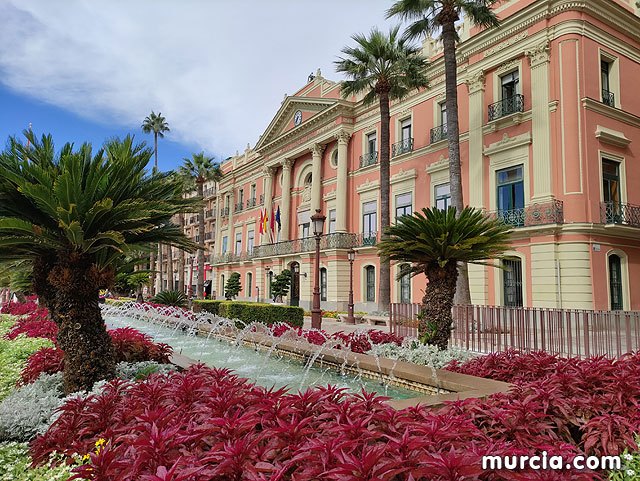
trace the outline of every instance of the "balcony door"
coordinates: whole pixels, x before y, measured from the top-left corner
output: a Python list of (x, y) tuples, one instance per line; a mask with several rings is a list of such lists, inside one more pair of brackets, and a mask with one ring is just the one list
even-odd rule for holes
[(513, 167), (496, 171), (497, 199), (497, 205), (498, 217), (508, 224), (518, 226), (524, 226), (524, 194), (523, 165)]
[(606, 212), (606, 223), (622, 223), (621, 209), (620, 178), (620, 170), (619, 163), (608, 159), (602, 159), (603, 185), (603, 200), (605, 204)]
[(291, 280), (290, 299), (290, 306), (299, 306), (300, 294), (300, 266), (298, 262), (293, 262), (289, 264), (289, 269), (292, 274)]

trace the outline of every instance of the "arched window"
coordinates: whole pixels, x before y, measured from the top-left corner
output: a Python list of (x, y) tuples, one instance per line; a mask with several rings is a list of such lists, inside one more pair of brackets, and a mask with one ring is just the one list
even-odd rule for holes
[(375, 266), (367, 266), (365, 269), (365, 277), (366, 283), (365, 302), (375, 302)]
[(612, 310), (621, 310), (624, 308), (623, 295), (623, 289), (621, 259), (619, 255), (615, 254), (611, 254), (608, 258), (609, 276), (610, 302)]
[(504, 305), (508, 307), (523, 307), (523, 292), (522, 269), (522, 261), (518, 258), (514, 257), (509, 259), (504, 259), (503, 264), (504, 268), (503, 273), (503, 291)]
[(400, 272), (408, 272), (401, 277), (399, 282), (400, 292), (400, 303), (411, 303), (411, 278), (409, 273), (410, 265), (408, 264), (404, 264), (400, 266)]
[(245, 292), (246, 296), (244, 297), (251, 298), (252, 296), (252, 287), (253, 289), (252, 280), (252, 274), (250, 271), (247, 275), (246, 280), (246, 284), (247, 288)]
[(320, 271), (320, 292), (322, 302), (327, 300), (327, 269), (325, 268), (321, 268)]

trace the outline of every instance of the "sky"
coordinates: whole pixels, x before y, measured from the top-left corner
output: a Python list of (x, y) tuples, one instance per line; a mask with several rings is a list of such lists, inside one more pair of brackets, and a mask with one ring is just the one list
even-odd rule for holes
[(278, 110), (285, 94), (292, 94), (304, 85), (309, 74), (320, 68), (325, 79), (340, 80), (333, 64), (343, 47), (352, 44), (351, 34), (369, 31), (373, 25), (386, 29), (393, 22), (383, 19), (391, 0), (67, 0), (0, 0), (0, 147), (10, 135), (18, 135), (31, 124), (35, 134), (51, 133), (58, 147), (70, 140), (78, 144), (87, 141), (99, 146), (108, 138), (130, 134), (153, 145), (153, 136), (141, 133), (140, 124), (152, 110), (165, 116), (171, 130), (159, 143), (159, 165), (162, 170), (173, 169), (192, 153), (202, 151), (220, 161), (255, 144)]

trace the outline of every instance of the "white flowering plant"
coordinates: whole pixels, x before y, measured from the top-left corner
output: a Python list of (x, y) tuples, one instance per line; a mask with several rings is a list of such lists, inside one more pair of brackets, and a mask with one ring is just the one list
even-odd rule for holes
[(0, 443), (0, 481), (66, 481), (73, 475), (72, 471), (75, 466), (61, 463), (62, 457), (51, 456), (50, 462), (35, 468), (31, 468), (32, 461), (29, 452), (27, 443), (7, 442), (9, 443)]
[(408, 338), (404, 340), (401, 346), (391, 343), (373, 345), (372, 349), (366, 354), (428, 366), (437, 369), (442, 369), (453, 360), (464, 362), (475, 356), (469, 351), (453, 348), (445, 350), (440, 350), (435, 345), (423, 344), (417, 340)]
[[(617, 470), (611, 471), (609, 475), (609, 481), (636, 481), (640, 479), (640, 451), (632, 452), (625, 450), (621, 456), (621, 469)], [(640, 435), (636, 439), (636, 444), (640, 447)]]

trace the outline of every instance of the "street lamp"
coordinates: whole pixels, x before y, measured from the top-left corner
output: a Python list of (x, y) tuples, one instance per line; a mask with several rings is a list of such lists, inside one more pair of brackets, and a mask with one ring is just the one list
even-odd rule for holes
[(315, 267), (314, 284), (311, 317), (311, 324), (312, 328), (321, 329), (321, 323), (322, 321), (320, 305), (320, 293), (319, 289), (320, 267), (320, 242), (323, 232), (324, 224), (326, 217), (320, 213), (320, 209), (316, 209), (315, 214), (311, 218), (313, 226), (313, 232), (316, 240), (315, 261)]
[(344, 323), (348, 324), (355, 324), (354, 311), (353, 288), (353, 265), (355, 258), (356, 253), (354, 249), (350, 249), (347, 254), (348, 260), (350, 264), (350, 279), (349, 292), (348, 309), (348, 313)]

